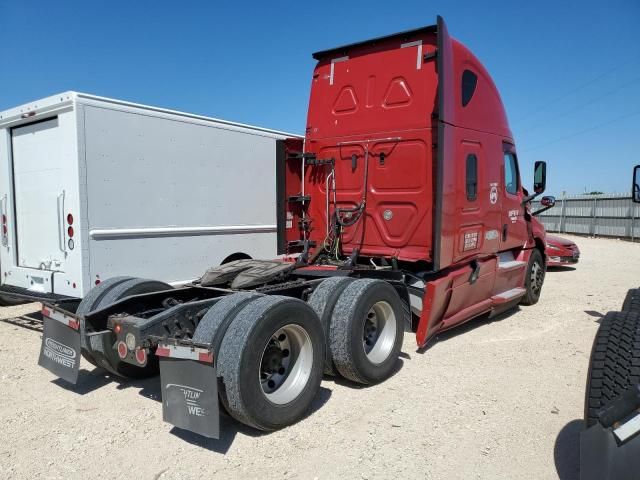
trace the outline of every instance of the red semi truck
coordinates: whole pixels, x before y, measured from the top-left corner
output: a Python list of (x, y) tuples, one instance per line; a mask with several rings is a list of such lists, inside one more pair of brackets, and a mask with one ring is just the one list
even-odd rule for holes
[[(42, 305), (45, 322), (40, 364), (73, 383), (77, 380), (80, 353), (89, 362), (119, 375), (137, 377), (156, 374), (160, 363), (164, 419), (173, 424), (212, 437), (218, 437), (218, 402), (235, 419), (261, 430), (274, 430), (303, 417), (319, 388), (323, 372), (366, 385), (384, 380), (395, 371), (405, 327), (416, 333), (417, 347), (424, 347), (432, 336), (483, 314), (494, 315), (521, 304), (537, 303), (545, 274), (545, 233), (528, 203), (545, 190), (545, 162), (535, 162), (533, 195), (529, 195), (521, 184), (517, 153), (500, 96), (486, 69), (466, 47), (450, 37), (441, 17), (434, 25), (316, 53), (305, 138), (281, 141), (277, 165), (278, 245), (282, 260), (241, 260), (209, 269), (198, 283), (175, 289), (161, 282), (124, 277), (104, 281), (82, 300)], [(542, 205), (552, 207), (554, 197), (543, 197)]]

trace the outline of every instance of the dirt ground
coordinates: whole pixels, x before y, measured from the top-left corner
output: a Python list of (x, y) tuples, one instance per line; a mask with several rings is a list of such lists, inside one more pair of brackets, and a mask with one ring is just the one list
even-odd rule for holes
[(38, 307), (33, 305), (0, 309), (0, 478), (101, 478), (172, 479), (209, 478), (331, 478), (530, 479), (578, 479), (578, 437), (582, 424), (584, 387), (591, 344), (601, 315), (620, 308), (627, 289), (640, 284), (640, 245), (616, 240), (570, 237), (579, 244), (583, 255), (577, 267), (548, 271), (540, 303), (492, 320), (476, 320), (442, 336), (424, 352), (417, 352), (413, 335), (406, 333), (398, 373), (382, 384), (365, 388), (326, 378), (309, 417), (288, 429), (263, 435), (226, 418), (222, 418), (223, 439), (209, 440), (178, 430), (162, 422), (158, 377), (143, 381), (123, 381), (107, 377), (102, 370), (82, 370), (78, 386), (70, 387), (37, 365), (41, 334), (37, 325), (17, 317)]

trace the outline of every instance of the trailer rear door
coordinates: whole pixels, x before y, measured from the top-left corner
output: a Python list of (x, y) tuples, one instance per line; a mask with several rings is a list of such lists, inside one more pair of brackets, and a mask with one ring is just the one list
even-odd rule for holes
[(70, 167), (72, 160), (68, 147), (63, 142), (63, 137), (58, 118), (58, 117), (15, 128), (11, 131), (14, 189), (16, 252), (18, 267), (60, 272), (64, 271), (66, 244), (64, 218), (65, 185), (70, 175)]

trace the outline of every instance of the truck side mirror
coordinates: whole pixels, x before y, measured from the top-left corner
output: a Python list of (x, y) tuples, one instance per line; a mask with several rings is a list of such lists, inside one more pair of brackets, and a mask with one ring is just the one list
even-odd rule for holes
[(536, 211), (531, 214), (532, 216), (536, 216), (545, 211), (555, 206), (556, 202), (556, 198), (553, 196), (545, 196), (540, 199), (540, 204), (542, 208)]
[(544, 196), (540, 201), (541, 206), (549, 208), (552, 208), (556, 203), (556, 198), (553, 196)]
[(536, 161), (534, 168), (534, 193), (539, 194), (545, 191), (546, 185), (546, 162), (542, 161)]
[(632, 195), (632, 199), (634, 203), (640, 203), (640, 165), (636, 165), (634, 168), (633, 176)]

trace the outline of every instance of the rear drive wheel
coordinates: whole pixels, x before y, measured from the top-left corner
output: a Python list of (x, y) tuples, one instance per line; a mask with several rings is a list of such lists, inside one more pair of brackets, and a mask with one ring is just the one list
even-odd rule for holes
[(332, 360), (329, 336), (329, 328), (335, 305), (346, 286), (356, 280), (348, 277), (332, 277), (322, 281), (311, 294), (307, 302), (320, 318), (325, 333), (326, 345), (326, 355), (324, 367), (324, 374), (334, 376), (338, 374)]
[(395, 367), (402, 344), (404, 327), (402, 302), (396, 290), (388, 283), (380, 280), (360, 279), (347, 286), (338, 300), (332, 313), (330, 329), (330, 346), (334, 365), (343, 377), (362, 384), (370, 384), (382, 381), (391, 375)]
[[(88, 337), (87, 346), (88, 353), (92, 356), (96, 365), (121, 376), (136, 378), (145, 378), (158, 374), (158, 358), (153, 354), (148, 354), (147, 363), (143, 368), (123, 361), (118, 355), (115, 346), (104, 337)], [(173, 287), (163, 282), (153, 280), (134, 278), (129, 278), (121, 282), (112, 285), (93, 308), (94, 311), (105, 308), (110, 305), (129, 296), (165, 290), (171, 290)]]
[(85, 324), (84, 316), (97, 309), (100, 302), (109, 290), (122, 283), (133, 278), (126, 276), (119, 276), (110, 278), (100, 283), (95, 287), (91, 289), (87, 295), (83, 298), (75, 312), (79, 317), (80, 321), (81, 343), (81, 350), (82, 356), (94, 366), (98, 366), (93, 356), (89, 350), (89, 342), (86, 334), (93, 331), (91, 327)]
[[(194, 333), (192, 340), (199, 343), (211, 343), (214, 362), (217, 362), (221, 344), (226, 332), (238, 313), (250, 302), (262, 296), (256, 293), (244, 292), (240, 292), (225, 297), (221, 299), (209, 309), (200, 321)], [(218, 389), (220, 400), (226, 410), (229, 411), (224, 390), (224, 384), (219, 378), (218, 385)]]
[(532, 305), (538, 302), (541, 293), (541, 289), (544, 281), (546, 270), (545, 264), (541, 252), (536, 248), (532, 250), (527, 267), (525, 279), (525, 285), (526, 293), (520, 303), (524, 305)]
[(602, 320), (594, 341), (590, 361), (587, 379), (585, 405), (585, 420), (587, 428), (598, 422), (597, 414), (600, 409), (615, 399), (633, 385), (640, 383), (640, 312), (609, 312)]
[(274, 430), (295, 423), (305, 415), (318, 391), (321, 382), (325, 350), (323, 329), (315, 312), (305, 303), (296, 299), (278, 296), (266, 296), (250, 302), (238, 313), (224, 336), (217, 361), (218, 373), (224, 383), (224, 389), (220, 392), (231, 415), (240, 422), (264, 431)]

